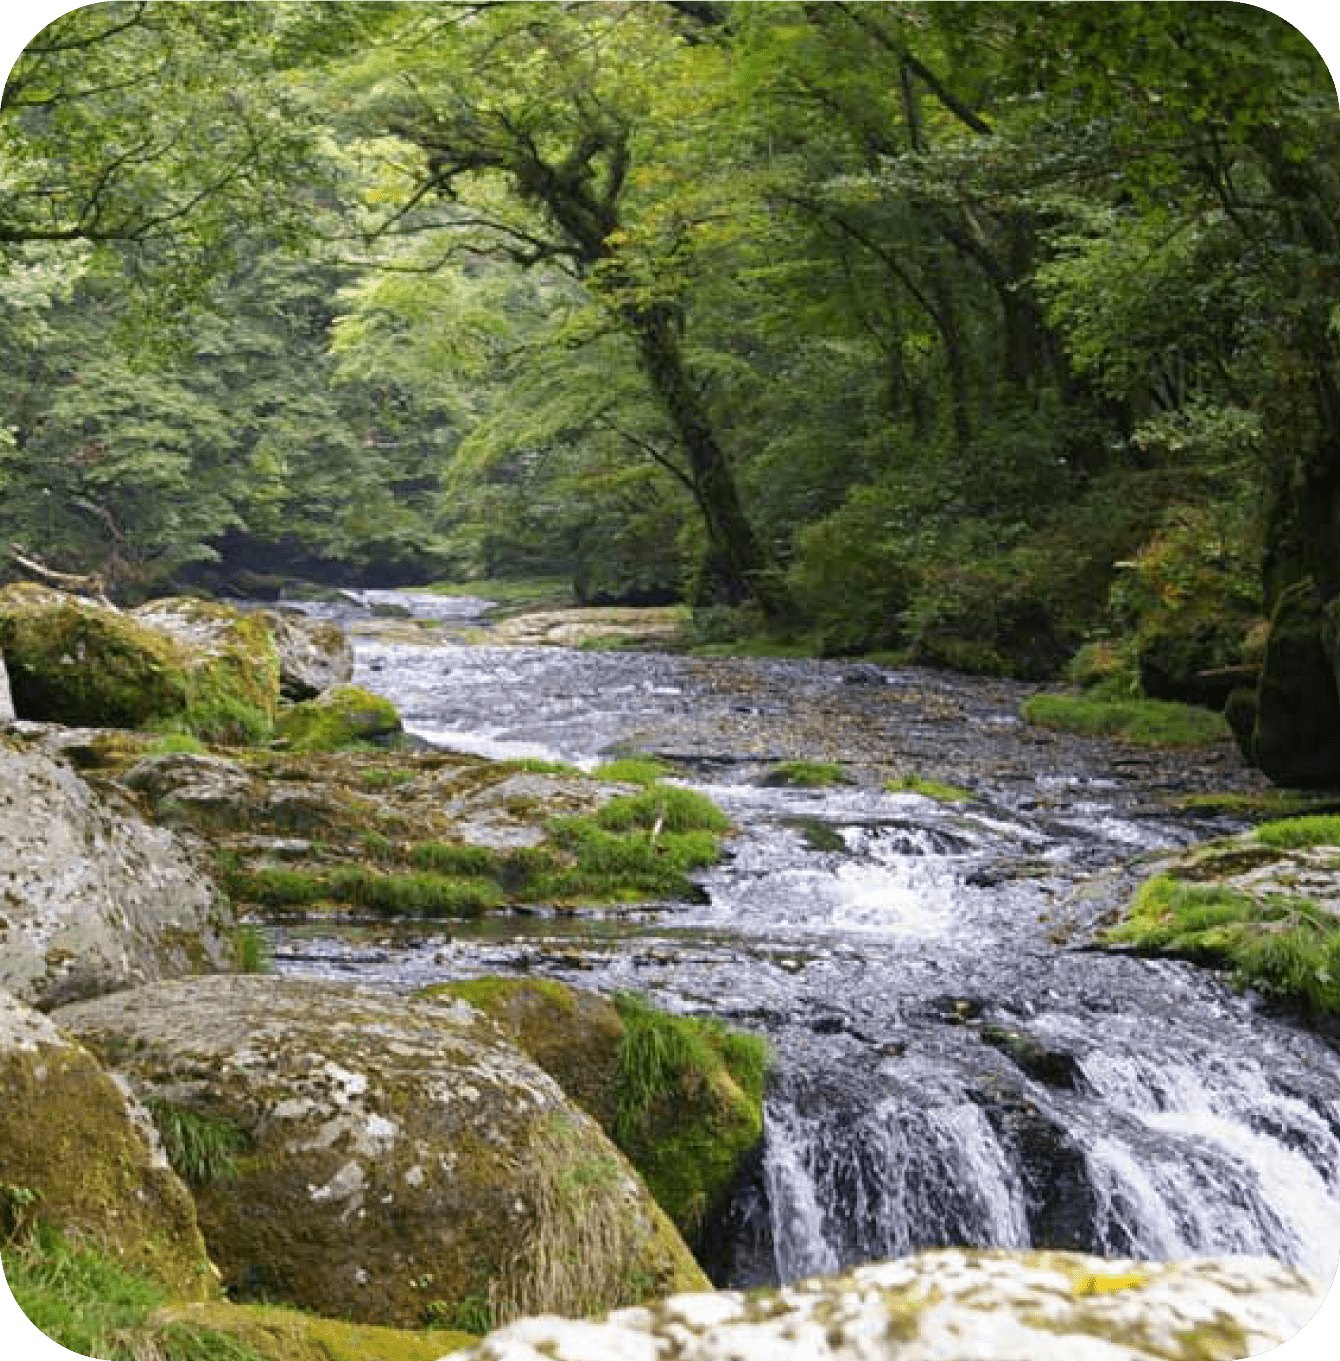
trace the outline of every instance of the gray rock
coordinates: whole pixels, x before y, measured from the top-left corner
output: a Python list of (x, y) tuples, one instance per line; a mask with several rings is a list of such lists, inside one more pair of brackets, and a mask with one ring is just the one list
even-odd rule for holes
[(147, 824), (126, 796), (94, 789), (68, 767), (47, 755), (0, 736), (0, 985), (26, 1002), (43, 1008), (165, 977), (232, 967), (232, 911), (194, 860), (194, 852), (168, 830)]
[(143, 1099), (169, 1102), (239, 1134), (245, 1150), (228, 1180), (195, 1188), (197, 1211), (206, 1242), (234, 1295), (284, 1301), (326, 1315), (409, 1327), (488, 1310), (496, 1321), (539, 1310), (588, 1313), (707, 1283), (679, 1236), (594, 1120), (569, 1102), (552, 1078), (520, 1052), (494, 1023), (463, 1001), (404, 1000), (372, 990), (244, 975), (162, 983), (59, 1009), (57, 1021), (117, 1064)]
[[(82, 1241), (96, 1243), (129, 1268), (151, 1274), (179, 1298), (200, 1299), (212, 1292), (216, 1279), (201, 1238), (189, 1192), (169, 1166), (148, 1113), (102, 1069), (93, 1056), (46, 1017), (0, 991), (0, 1179), (7, 1190), (36, 1193), (29, 1211), (48, 1225)], [(21, 1233), (29, 1224), (23, 1204), (10, 1195), (5, 1198), (6, 1231)]]
[(684, 1295), (647, 1307), (618, 1311), (599, 1323), (544, 1317), (523, 1320), (493, 1334), (452, 1361), (1072, 1361), (1233, 1361), (1274, 1347), (1298, 1333), (1325, 1297), (1326, 1286), (1274, 1261), (1250, 1258), (1154, 1263), (1104, 1259), (1069, 1253), (948, 1250), (861, 1268), (841, 1277), (809, 1281), (775, 1291)]
[(354, 668), (354, 655), (347, 636), (336, 624), (297, 613), (263, 610), (259, 616), (270, 631), (280, 662), (280, 684), (282, 696), (293, 701), (310, 699), (330, 688), (350, 681)]

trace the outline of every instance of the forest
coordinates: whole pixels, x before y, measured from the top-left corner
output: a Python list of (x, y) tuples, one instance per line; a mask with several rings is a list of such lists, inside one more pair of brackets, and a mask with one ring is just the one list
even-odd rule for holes
[(1228, 707), (1244, 750), (1274, 777), (1305, 785), (1340, 781), (1340, 367), (1340, 109), (1326, 64), (1304, 36), (1268, 10), (1223, 3), (316, 3), (112, 2), (64, 13), (26, 46), (4, 86), (0, 196), (0, 542), (54, 572), (95, 576), (123, 603), (183, 589), (272, 597), (291, 579), (377, 586), (561, 576), (578, 602), (687, 603), (697, 644), (752, 637), (822, 655), (867, 655), (978, 673), (1069, 680)]

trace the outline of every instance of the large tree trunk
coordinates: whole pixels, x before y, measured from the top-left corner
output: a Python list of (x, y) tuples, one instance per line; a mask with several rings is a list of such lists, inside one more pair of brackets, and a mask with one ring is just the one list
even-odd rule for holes
[(667, 303), (626, 309), (623, 318), (635, 335), (643, 368), (654, 392), (677, 433), (689, 463), (695, 498), (702, 513), (714, 564), (727, 574), (727, 586), (756, 602), (770, 624), (785, 624), (794, 618), (794, 606), (782, 580), (773, 569), (741, 505), (732, 470), (691, 381), (679, 342), (679, 319), (677, 309)]

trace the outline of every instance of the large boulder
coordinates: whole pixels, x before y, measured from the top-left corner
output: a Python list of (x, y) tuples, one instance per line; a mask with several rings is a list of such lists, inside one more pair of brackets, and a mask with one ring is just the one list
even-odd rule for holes
[(20, 717), (78, 726), (139, 727), (156, 720), (178, 719), (188, 708), (189, 696), (180, 651), (170, 639), (120, 610), (32, 583), (19, 583), (0, 590), (0, 649), (7, 658), (15, 708)]
[(355, 667), (352, 648), (344, 631), (334, 623), (287, 611), (269, 610), (259, 614), (270, 634), (279, 659), (281, 692), (284, 698), (295, 701), (309, 700), (332, 687), (350, 682)]
[(1299, 1332), (1325, 1296), (1325, 1285), (1270, 1260), (1246, 1258), (1158, 1263), (1103, 1259), (1068, 1253), (947, 1250), (858, 1269), (838, 1278), (813, 1280), (777, 1290), (686, 1295), (648, 1307), (620, 1310), (599, 1323), (546, 1317), (522, 1320), (492, 1335), (460, 1358), (464, 1361), (736, 1361), (748, 1357), (775, 1361), (1123, 1361), (1234, 1361), (1273, 1348)]
[(43, 1008), (161, 978), (232, 967), (234, 952), (232, 911), (197, 864), (192, 851), (169, 830), (148, 825), (128, 799), (111, 789), (96, 791), (67, 766), (13, 738), (0, 736), (0, 985), (26, 1001)]
[(200, 1227), (233, 1295), (291, 1303), (325, 1315), (399, 1326), (485, 1324), (540, 1310), (586, 1314), (706, 1283), (684, 1244), (627, 1163), (594, 1123), (483, 1014), (462, 1001), (403, 1000), (371, 990), (242, 975), (157, 984), (60, 1009), (57, 1021), (117, 1064), (143, 1099), (237, 1129), (242, 1149), (230, 1178), (196, 1189)]
[(177, 1298), (202, 1301), (215, 1291), (215, 1274), (207, 1257), (188, 1190), (170, 1167), (146, 1111), (102, 1069), (93, 1056), (46, 1017), (0, 990), (0, 1243), (21, 1235), (38, 1221), (76, 1239), (97, 1245), (127, 1269), (154, 1277)]
[(0, 589), (0, 648), (7, 657), (15, 709), (21, 718), (78, 727), (181, 728), (213, 742), (250, 742), (265, 739), (272, 729), (279, 698), (279, 662), (266, 624), (225, 606), (184, 598), (155, 601), (131, 613), (29, 582)]

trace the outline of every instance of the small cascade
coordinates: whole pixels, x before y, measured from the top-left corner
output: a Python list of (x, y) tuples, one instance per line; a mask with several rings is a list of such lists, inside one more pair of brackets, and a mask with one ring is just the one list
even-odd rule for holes
[(788, 1100), (769, 1102), (763, 1173), (778, 1280), (786, 1281), (864, 1261), (902, 1255), (922, 1248), (951, 1245), (1028, 1246), (1029, 1235), (1022, 1180), (979, 1106), (964, 1093), (946, 1093), (946, 1101), (930, 1104), (911, 1090), (856, 1109), (828, 1093), (808, 1114)]
[(1220, 1253), (1264, 1254), (1330, 1274), (1340, 1258), (1340, 1102), (1313, 1095), (1310, 1100), (1279, 1087), (1251, 1057), (1211, 1056), (1195, 1067), (1162, 1057), (1096, 1051), (1081, 1061), (1085, 1084), (1113, 1113), (1112, 1132), (1098, 1136), (1086, 1151), (1092, 1182), (1100, 1198), (1097, 1227), (1101, 1249), (1155, 1258)]

